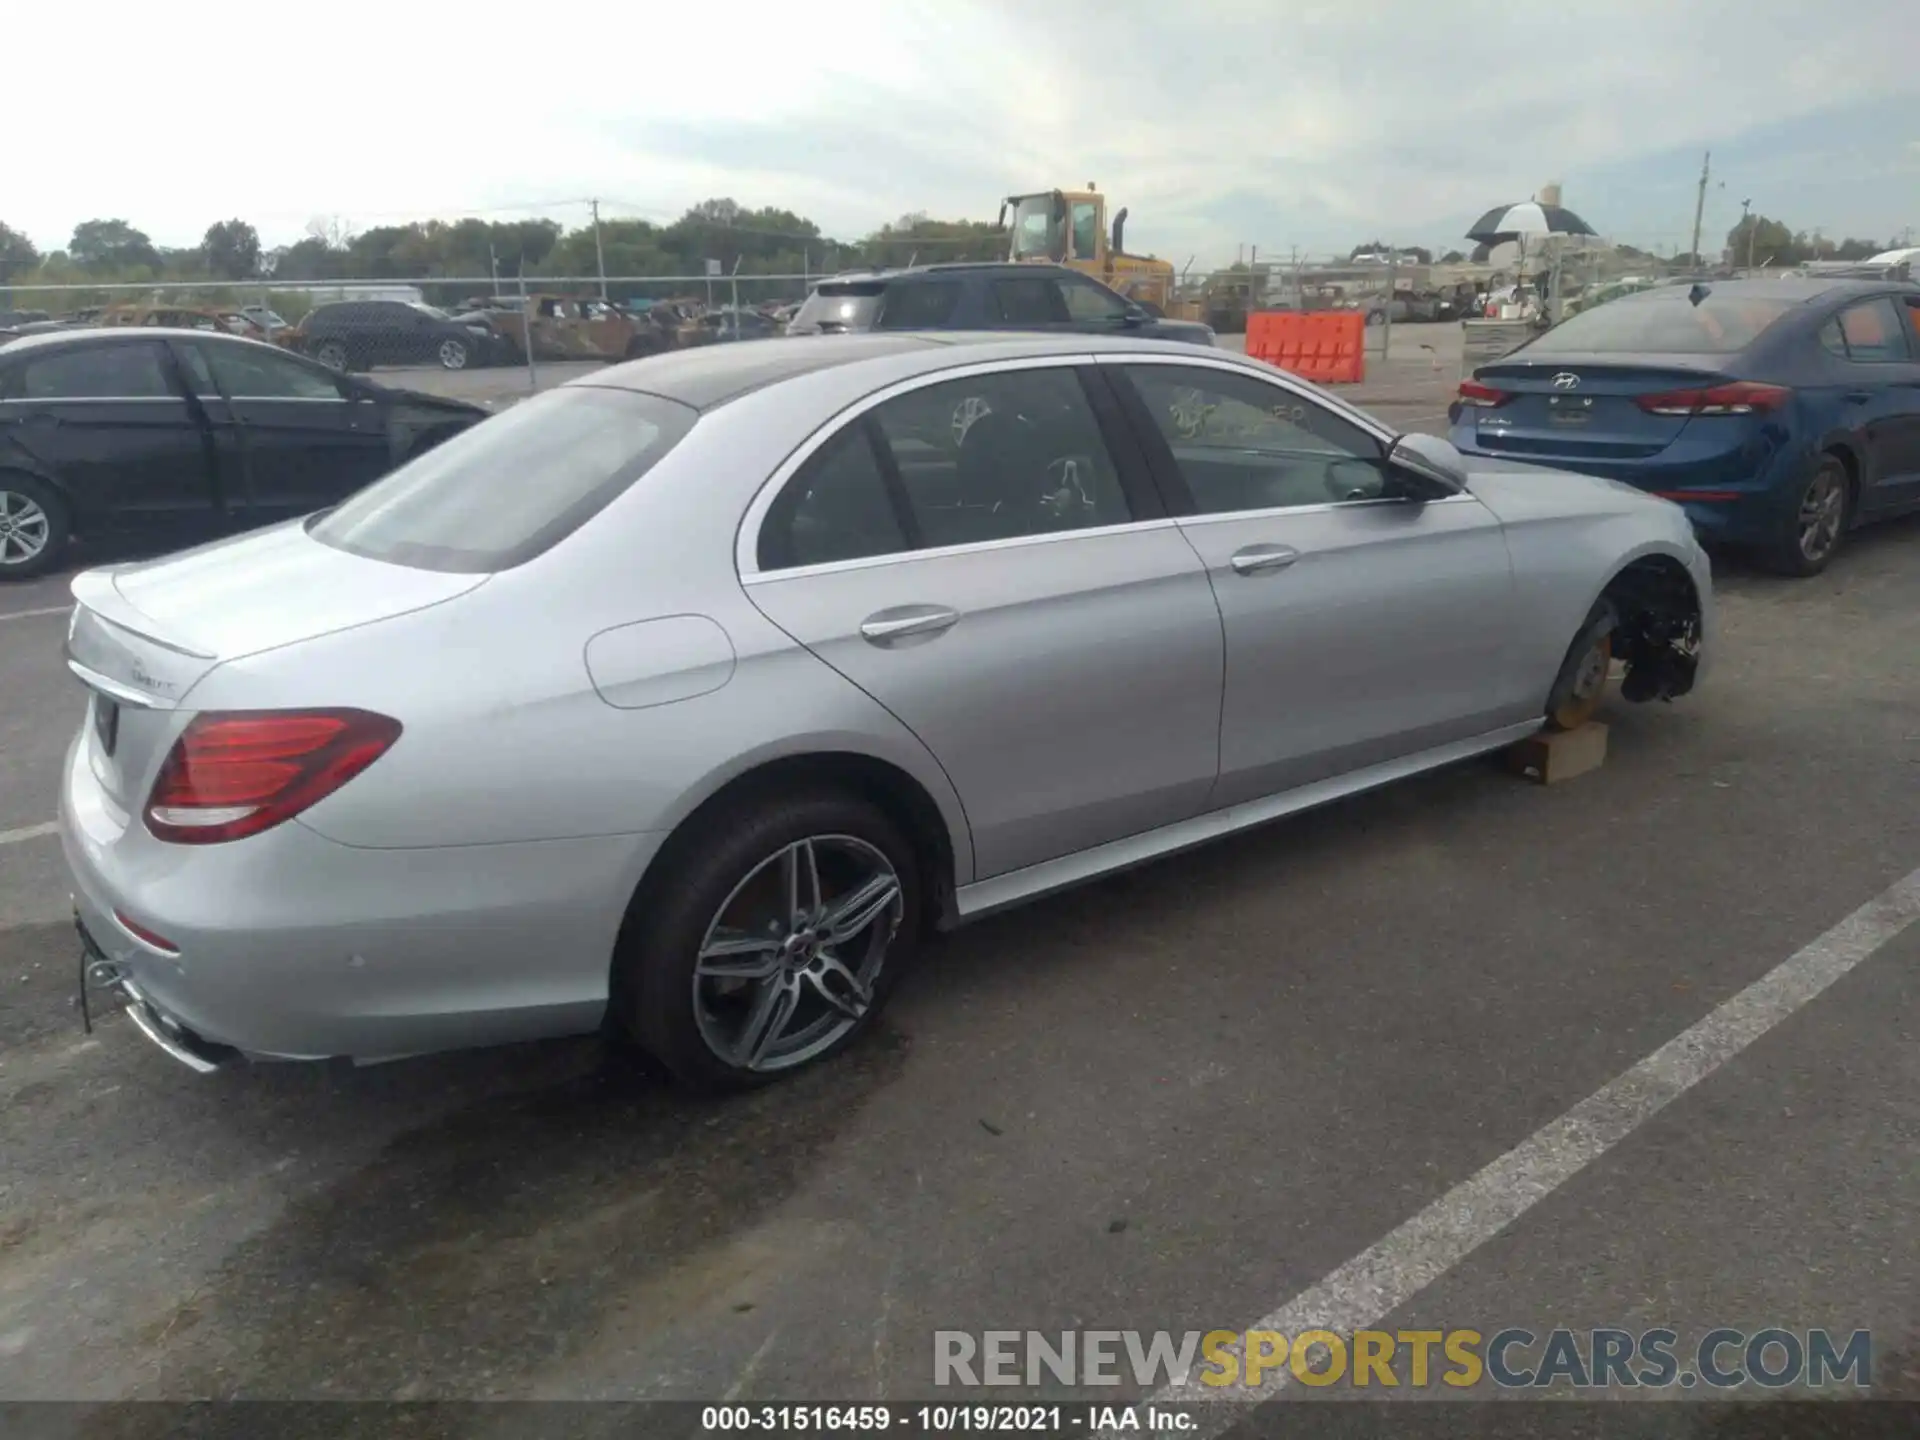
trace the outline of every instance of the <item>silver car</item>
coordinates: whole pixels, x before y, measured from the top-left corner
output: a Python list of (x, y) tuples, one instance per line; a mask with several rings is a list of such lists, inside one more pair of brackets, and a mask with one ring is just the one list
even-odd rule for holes
[(75, 578), (68, 662), (92, 698), (65, 764), (60, 821), (90, 985), (114, 991), (149, 1039), (203, 1069), (235, 1056), (366, 1060), (611, 1027), (695, 1086), (751, 1084), (841, 1049), (874, 1019), (924, 933), (1592, 715), (1616, 660), (1628, 700), (1680, 695), (1693, 684), (1712, 619), (1709, 568), (1680, 509), (1609, 481), (1461, 456), (1439, 439), (1396, 435), (1359, 410), (1256, 361), (1150, 341), (878, 334), (691, 349), (604, 370), (496, 415), (326, 513), (157, 561), (93, 570)]

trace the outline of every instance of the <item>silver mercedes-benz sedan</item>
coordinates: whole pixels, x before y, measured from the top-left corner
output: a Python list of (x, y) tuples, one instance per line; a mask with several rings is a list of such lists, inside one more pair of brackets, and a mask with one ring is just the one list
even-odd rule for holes
[(114, 992), (149, 1039), (201, 1069), (235, 1056), (376, 1059), (611, 1027), (696, 1086), (751, 1084), (841, 1049), (873, 1020), (926, 932), (1386, 782), (1589, 719), (1618, 661), (1629, 701), (1682, 694), (1693, 685), (1712, 623), (1709, 569), (1680, 508), (1605, 480), (1461, 456), (1442, 440), (1393, 434), (1363, 412), (1259, 362), (1146, 340), (889, 334), (759, 342), (674, 353), (609, 369), (516, 405), (326, 512), (177, 556), (77, 576), (67, 656), (91, 703), (66, 761), (60, 815), (88, 986)]

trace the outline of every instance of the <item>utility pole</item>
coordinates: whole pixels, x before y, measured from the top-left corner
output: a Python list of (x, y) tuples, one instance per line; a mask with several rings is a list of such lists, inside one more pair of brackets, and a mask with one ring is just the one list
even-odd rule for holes
[(1382, 360), (1388, 359), (1390, 355), (1393, 304), (1396, 296), (1395, 281), (1395, 272), (1397, 257), (1397, 248), (1389, 246), (1387, 266), (1387, 294), (1383, 317), (1382, 342)]
[(599, 203), (597, 198), (590, 201), (596, 249), (596, 258), (600, 295), (603, 300), (607, 299), (608, 294), (600, 224)]
[(1755, 246), (1757, 226), (1751, 223), (1751, 199), (1742, 199), (1743, 214), (1742, 224), (1748, 231), (1747, 271), (1751, 271), (1754, 267)]
[(1710, 177), (1710, 150), (1703, 160), (1703, 166), (1699, 182), (1695, 216), (1693, 226), (1691, 252), (1692, 265), (1696, 269), (1700, 268), (1700, 259), (1699, 248), (1704, 210), (1704, 203)]

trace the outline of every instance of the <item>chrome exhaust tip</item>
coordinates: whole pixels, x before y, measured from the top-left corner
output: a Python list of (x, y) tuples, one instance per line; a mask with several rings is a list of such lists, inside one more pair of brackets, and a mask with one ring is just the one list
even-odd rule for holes
[(123, 976), (117, 987), (126, 999), (125, 1012), (128, 1018), (143, 1035), (171, 1057), (199, 1074), (209, 1074), (223, 1067), (240, 1053), (230, 1047), (206, 1041), (152, 1005), (129, 978)]

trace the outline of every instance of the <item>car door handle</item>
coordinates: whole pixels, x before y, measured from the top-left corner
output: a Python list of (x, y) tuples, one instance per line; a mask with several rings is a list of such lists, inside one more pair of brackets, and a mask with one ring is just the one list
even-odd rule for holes
[(1861, 404), (1869, 402), (1872, 398), (1872, 392), (1865, 390), (1853, 390), (1845, 393), (1844, 398), (1849, 404)]
[(1259, 544), (1246, 547), (1231, 556), (1229, 563), (1234, 572), (1241, 575), (1251, 575), (1289, 567), (1299, 559), (1299, 552), (1291, 547), (1277, 544)]
[(912, 637), (938, 635), (953, 626), (960, 617), (958, 611), (945, 607), (926, 605), (899, 607), (878, 612), (861, 622), (860, 632), (867, 641), (878, 646), (885, 646), (895, 641)]

